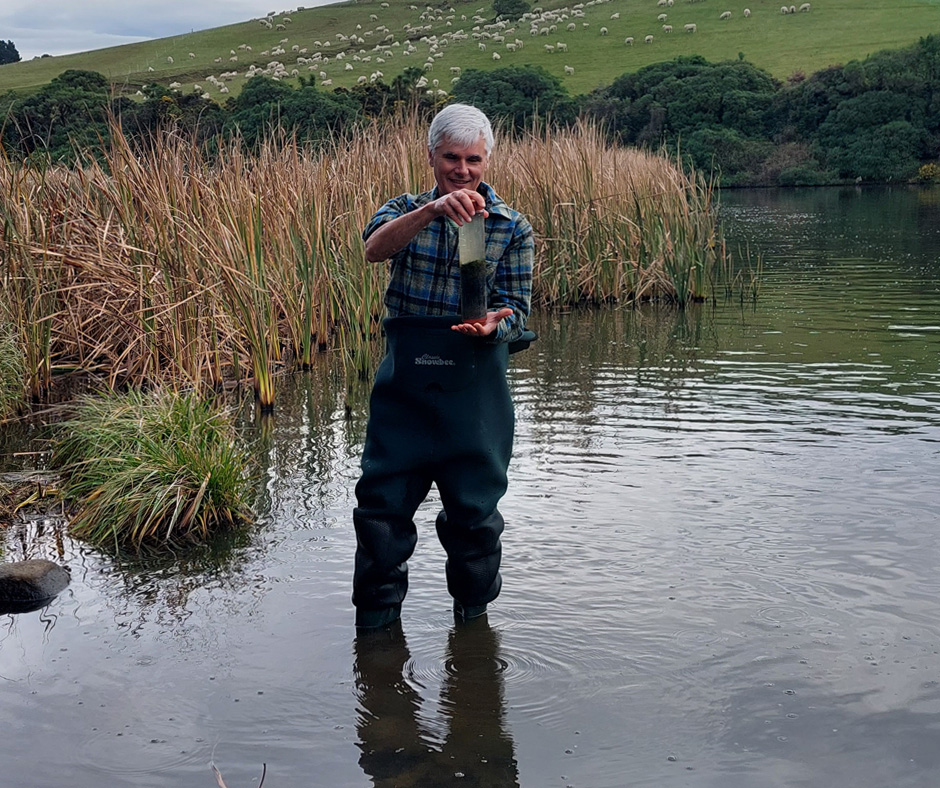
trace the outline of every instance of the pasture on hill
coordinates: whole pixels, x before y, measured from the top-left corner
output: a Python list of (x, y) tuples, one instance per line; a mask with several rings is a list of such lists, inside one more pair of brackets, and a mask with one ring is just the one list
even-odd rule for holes
[(609, 84), (621, 74), (682, 55), (700, 54), (712, 62), (742, 57), (780, 79), (865, 57), (879, 50), (908, 46), (927, 34), (940, 32), (940, 0), (812, 0), (809, 11), (782, 14), (780, 0), (672, 0), (590, 0), (584, 3), (561, 0), (533, 3), (533, 11), (518, 21), (495, 24), (492, 3), (481, 0), (447, 0), (430, 5), (391, 0), (384, 2), (346, 2), (276, 14), (267, 25), (259, 18), (227, 26), (123, 46), (0, 66), (0, 90), (34, 91), (67, 69), (93, 70), (105, 75), (119, 92), (133, 97), (145, 83), (176, 84), (183, 93), (200, 91), (219, 101), (238, 93), (249, 74), (263, 73), (296, 83), (298, 75), (312, 76), (325, 90), (378, 79), (388, 83), (410, 65), (427, 69), (428, 90), (447, 91), (463, 67), (492, 68), (508, 65), (540, 65), (561, 79), (572, 96)]

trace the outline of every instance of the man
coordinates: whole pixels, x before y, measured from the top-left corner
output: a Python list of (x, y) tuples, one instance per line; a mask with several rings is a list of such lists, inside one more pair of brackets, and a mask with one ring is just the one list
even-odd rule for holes
[[(385, 296), (387, 353), (375, 376), (354, 517), (357, 539), (353, 593), (357, 628), (380, 628), (398, 619), (407, 589), (407, 563), (418, 541), (413, 515), (435, 482), (444, 506), (436, 521), (438, 535), (447, 554), (446, 577), (457, 618), (479, 617), (499, 592), (502, 518), (496, 507), (506, 488), (515, 419), (505, 374), (510, 343), (521, 339), (529, 312), (534, 249), (532, 227), (522, 215), (509, 208), (483, 179), (494, 142), (487, 116), (472, 106), (456, 104), (446, 107), (433, 118), (428, 134), (428, 158), (437, 185), (421, 195), (404, 194), (389, 201), (375, 215), (363, 232), (367, 259), (374, 262), (390, 259), (389, 282)], [(465, 322), (461, 320), (457, 228), (481, 211), (485, 217), (488, 312), (484, 322)]]

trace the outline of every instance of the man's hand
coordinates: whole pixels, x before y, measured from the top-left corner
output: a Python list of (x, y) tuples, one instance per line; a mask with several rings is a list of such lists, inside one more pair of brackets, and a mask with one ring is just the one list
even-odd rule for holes
[(452, 326), (452, 330), (459, 332), (465, 335), (483, 337), (492, 334), (497, 328), (500, 321), (504, 318), (512, 314), (513, 310), (509, 308), (503, 308), (496, 311), (487, 312), (486, 318), (484, 322), (474, 323), (463, 323)]
[(484, 218), (489, 215), (485, 210), (485, 200), (479, 192), (468, 189), (460, 189), (441, 196), (430, 205), (435, 215), (448, 217), (455, 221), (459, 226), (471, 221), (476, 213), (483, 212)]

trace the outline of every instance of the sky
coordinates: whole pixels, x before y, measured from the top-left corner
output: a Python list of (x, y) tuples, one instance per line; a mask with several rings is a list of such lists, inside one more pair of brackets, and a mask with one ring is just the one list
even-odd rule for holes
[[(270, 11), (279, 12), (294, 9), (298, 5), (279, 5), (273, 0), (136, 0), (0, 0), (0, 40), (11, 40), (24, 61), (43, 54), (58, 55), (73, 53), (185, 33), (248, 20), (266, 15)], [(300, 0), (299, 4), (310, 7), (326, 4), (330, 0)]]

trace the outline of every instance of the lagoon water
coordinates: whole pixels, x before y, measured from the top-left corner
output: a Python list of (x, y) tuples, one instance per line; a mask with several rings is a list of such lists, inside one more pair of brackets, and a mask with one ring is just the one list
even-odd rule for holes
[(611, 309), (535, 315), (540, 341), (512, 361), (518, 436), (504, 512), (504, 590), (485, 620), (455, 628), (433, 525), (435, 499), (419, 510), (419, 540), (400, 632), (356, 640), (349, 596), (354, 539), (350, 515), (366, 413), (360, 391), (346, 416), (347, 386), (331, 364), (283, 384), (275, 418), (259, 438), (263, 485), (257, 526), (206, 554), (152, 562), (124, 563), (69, 539), (55, 518), (35, 519), (0, 530), (3, 558), (56, 557), (72, 566), (72, 586), (43, 611), (0, 618), (0, 785), (35, 788), (100, 785), (193, 788), (216, 786), (213, 762), (230, 788), (257, 785), (266, 763), (265, 786), (521, 786), (746, 788), (936, 786), (940, 777), (940, 340), (940, 192), (901, 188), (725, 192), (721, 217), (730, 240), (764, 256), (765, 272), (759, 300), (704, 305), (687, 311)]

